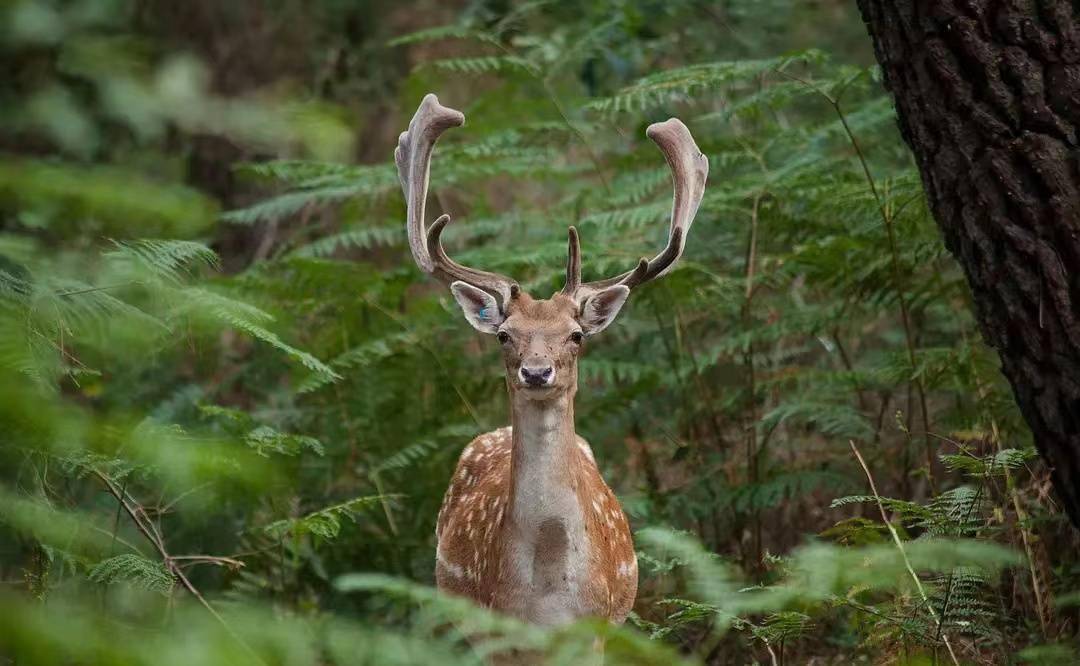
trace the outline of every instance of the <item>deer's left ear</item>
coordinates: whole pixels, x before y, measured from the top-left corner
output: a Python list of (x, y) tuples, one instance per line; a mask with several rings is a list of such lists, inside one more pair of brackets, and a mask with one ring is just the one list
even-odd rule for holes
[(597, 292), (588, 297), (581, 306), (578, 320), (585, 334), (590, 336), (598, 333), (605, 329), (615, 318), (628, 297), (630, 289), (623, 285), (615, 285)]
[(460, 306), (468, 322), (476, 329), (483, 333), (494, 334), (505, 319), (501, 312), (495, 297), (485, 291), (461, 281), (456, 281), (451, 284), (451, 292)]

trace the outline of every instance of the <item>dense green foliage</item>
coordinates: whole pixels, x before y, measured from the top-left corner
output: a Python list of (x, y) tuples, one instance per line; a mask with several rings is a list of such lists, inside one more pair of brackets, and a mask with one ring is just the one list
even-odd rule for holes
[[(7, 119), (0, 138), (0, 664), (474, 664), (510, 646), (541, 651), (552, 664), (599, 661), (593, 638), (605, 636), (604, 664), (850, 662), (1074, 663), (1080, 599), (1079, 543), (1061, 514), (993, 354), (980, 342), (963, 277), (942, 246), (853, 10), (841, 2), (465, 2), (447, 6), (326, 3), (304, 9), (277, 2), (200, 3), (10, 0), (0, 4), (1, 98)], [(678, 114), (710, 160), (710, 182), (679, 270), (635, 293), (616, 324), (588, 345), (577, 404), (577, 421), (632, 521), (642, 566), (633, 622), (619, 629), (591, 620), (550, 632), (522, 625), (433, 592), (434, 520), (456, 456), (469, 438), (508, 421), (496, 344), (472, 332), (443, 288), (422, 278), (409, 256), (391, 147), (425, 91), (468, 117), (435, 151), (430, 212), (451, 212), (448, 249), (466, 263), (510, 274), (540, 298), (560, 287), (568, 224), (582, 232), (586, 279), (621, 272), (664, 242), (671, 199), (669, 171), (644, 133), (646, 124)]]

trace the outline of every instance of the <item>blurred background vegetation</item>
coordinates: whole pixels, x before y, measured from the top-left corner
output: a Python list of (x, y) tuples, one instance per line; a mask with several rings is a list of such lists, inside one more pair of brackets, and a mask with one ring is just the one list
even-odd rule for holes
[[(369, 2), (4, 0), (0, 8), (0, 445), (0, 664), (478, 664), (509, 645), (542, 653), (549, 663), (598, 663), (592, 637), (606, 636), (605, 663), (1077, 663), (1080, 551), (991, 353), (979, 339), (964, 278), (943, 247), (874, 69), (870, 44), (853, 4), (842, 0)], [(671, 194), (669, 172), (643, 128), (675, 114), (685, 121), (711, 162), (709, 185), (680, 269), (637, 293), (616, 324), (588, 346), (576, 415), (637, 534), (642, 579), (634, 615), (623, 629), (589, 621), (550, 632), (523, 626), (433, 593), (434, 520), (457, 454), (473, 435), (508, 423), (507, 404), (495, 345), (467, 327), (446, 291), (421, 276), (409, 257), (392, 149), (424, 92), (467, 115), (467, 125), (443, 138), (433, 162), (431, 209), (455, 216), (447, 241), (464, 262), (511, 274), (542, 298), (560, 287), (567, 225), (581, 229), (587, 279), (627, 269), (664, 242)]]

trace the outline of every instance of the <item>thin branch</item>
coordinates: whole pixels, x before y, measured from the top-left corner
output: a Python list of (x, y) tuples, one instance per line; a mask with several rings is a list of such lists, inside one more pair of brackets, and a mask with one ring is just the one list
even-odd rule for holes
[(873, 495), (878, 506), (883, 522), (889, 531), (920, 596), (925, 604), (928, 612), (933, 620), (939, 623), (939, 630), (941, 637), (955, 666), (960, 666), (959, 662), (947, 634), (940, 630), (941, 624), (926, 593), (918, 576), (912, 566), (902, 542), (896, 530), (889, 519), (873, 478), (865, 461), (853, 440), (849, 440), (850, 446), (868, 480)]
[[(85, 525), (89, 529), (111, 538), (112, 540), (115, 536), (115, 542), (123, 545), (133, 552), (142, 555), (141, 551), (139, 547), (120, 536), (116, 535), (112, 532), (101, 527), (91, 524)], [(110, 553), (113, 552), (110, 548)]]
[[(890, 252), (890, 267), (900, 310), (909, 362), (913, 375), (912, 381), (918, 394), (924, 432), (930, 432), (929, 415), (925, 391), (921, 378), (915, 375), (917, 368), (914, 337), (908, 301), (902, 286), (899, 257), (894, 226), (894, 215), (890, 214), (889, 208), (881, 196), (865, 155), (841, 107), (839, 94), (834, 97), (813, 83), (782, 70), (777, 70), (783, 75), (808, 87), (826, 100), (836, 113), (846, 136), (855, 153), (873, 197), (885, 228)], [(928, 481), (930, 485), (931, 493), (936, 493), (933, 469), (933, 452), (929, 437), (924, 437)]]
[[(118, 502), (118, 504), (114, 519), (109, 550), (110, 556), (117, 540), (117, 535), (122, 509), (121, 503)], [(129, 478), (124, 478), (124, 484), (121, 488), (121, 496), (125, 493)]]
[(764, 644), (770, 656), (771, 664), (773, 666), (779, 666), (777, 656), (776, 654), (768, 642), (769, 641), (763, 641)]
[(227, 567), (231, 569), (238, 569), (244, 567), (245, 563), (239, 560), (232, 558), (219, 556), (197, 555), (185, 555), (183, 556), (171, 556), (172, 561), (188, 561), (190, 565), (205, 564), (211, 564), (219, 566)]
[[(1027, 513), (1023, 507), (1008, 465), (1003, 465), (1005, 485), (1017, 517), (1017, 529), (1020, 534), (1028, 564), (1036, 606), (1036, 610), (1043, 636), (1048, 636), (1048, 619), (1046, 615), (1048, 608), (1037, 571), (1034, 549), (1032, 544), (1035, 540), (1035, 536), (1029, 534)], [(968, 360), (981, 408), (987, 402), (987, 393), (973, 356), (969, 351)], [(997, 421), (989, 409), (984, 408), (984, 417), (990, 421), (992, 439), (996, 453), (1001, 454), (1001, 436)], [(965, 346), (970, 350), (966, 329), (962, 328), (961, 332)]]
[(136, 280), (117, 284), (86, 288), (53, 293), (57, 297), (66, 297), (115, 289), (141, 284), (141, 282)]
[(160, 515), (171, 511), (175, 505), (185, 498), (211, 485), (210, 483), (203, 483), (188, 490), (181, 493), (176, 497), (156, 510)]
[(396, 538), (400, 537), (397, 525), (392, 513), (388, 497), (384, 490), (378, 471), (372, 469), (369, 476), (376, 489), (380, 497), (380, 503), (383, 510), (392, 534)]
[[(759, 480), (759, 463), (757, 433), (757, 388), (755, 368), (755, 349), (752, 335), (748, 335), (744, 355), (747, 377), (747, 397), (749, 413), (749, 421), (746, 430), (746, 457), (747, 471), (750, 483), (756, 486)], [(752, 327), (752, 309), (758, 237), (760, 204), (765, 192), (763, 188), (757, 192), (753, 198), (751, 214), (751, 226), (747, 242), (744, 298), (741, 315), (743, 329), (749, 333)], [(755, 559), (753, 566), (754, 571), (760, 571), (762, 556), (762, 529), (760, 511), (755, 508), (752, 513), (752, 530)], [(765, 170), (764, 163), (761, 170)]]
[(253, 649), (231, 627), (194, 586), (176, 563), (175, 558), (168, 553), (161, 536), (141, 506), (136, 502), (129, 503), (121, 489), (117, 488), (112, 480), (99, 470), (94, 469), (93, 473), (101, 480), (109, 493), (116, 499), (140, 532), (156, 549), (166, 567), (189, 593), (217, 620), (230, 636), (261, 664), (266, 664)]
[(856, 372), (853, 364), (841, 340), (840, 336), (839, 327), (834, 327), (832, 331), (832, 338), (838, 350), (842, 364), (847, 371), (852, 376), (852, 380), (857, 396), (860, 409), (866, 412), (867, 404), (863, 389), (856, 376)]

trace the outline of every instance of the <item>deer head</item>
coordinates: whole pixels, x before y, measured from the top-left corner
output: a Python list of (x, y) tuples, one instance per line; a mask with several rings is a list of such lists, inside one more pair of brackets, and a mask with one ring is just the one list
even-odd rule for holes
[(421, 270), (448, 284), (467, 321), (480, 332), (495, 335), (502, 346), (508, 385), (511, 392), (537, 401), (576, 391), (578, 354), (585, 338), (603, 331), (616, 317), (632, 289), (667, 273), (682, 255), (686, 237), (702, 199), (709, 165), (684, 124), (675, 118), (649, 126), (646, 133), (661, 149), (671, 170), (674, 184), (674, 197), (668, 241), (664, 249), (652, 259), (642, 258), (634, 269), (614, 277), (584, 284), (581, 280), (581, 253), (578, 232), (570, 226), (565, 287), (547, 300), (535, 299), (523, 292), (516, 281), (506, 276), (463, 266), (450, 259), (441, 243), (441, 235), (451, 218), (444, 214), (427, 228), (424, 221), (431, 158), (436, 141), (446, 129), (464, 124), (464, 114), (441, 105), (434, 94), (426, 95), (406, 130), (400, 135), (394, 158), (407, 203), (407, 229), (412, 256)]

